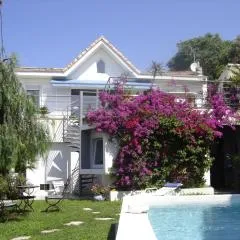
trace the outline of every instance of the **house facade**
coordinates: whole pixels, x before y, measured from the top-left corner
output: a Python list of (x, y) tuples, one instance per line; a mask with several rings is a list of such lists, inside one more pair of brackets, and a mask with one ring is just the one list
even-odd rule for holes
[[(126, 77), (128, 86), (137, 92), (147, 90), (153, 85), (160, 88), (163, 91), (175, 94), (181, 99), (189, 100), (193, 106), (197, 108), (203, 108), (203, 98), (206, 91), (207, 78), (201, 74), (201, 71), (195, 72), (165, 72), (160, 75), (154, 77), (150, 74), (141, 73), (120, 51), (104, 37), (100, 37), (81, 53), (68, 65), (64, 68), (40, 68), (22, 67), (16, 69), (16, 73), (24, 88), (39, 107), (40, 111), (39, 121), (43, 122), (49, 130), (51, 136), (52, 142), (49, 152), (42, 158), (38, 159), (35, 169), (31, 170), (27, 170), (27, 177), (28, 181), (35, 185), (50, 183), (57, 180), (61, 180), (65, 181), (71, 177), (72, 192), (81, 192), (81, 180), (86, 176), (94, 176), (105, 185), (112, 181), (109, 174), (119, 147), (113, 142), (109, 140), (107, 135), (103, 133), (98, 133), (94, 130), (94, 126), (89, 126), (86, 121), (85, 117), (88, 110), (98, 108), (100, 105), (98, 97), (99, 92), (105, 90), (110, 87), (114, 80), (122, 76)], [(38, 197), (43, 197), (47, 192), (40, 190), (36, 193)]]

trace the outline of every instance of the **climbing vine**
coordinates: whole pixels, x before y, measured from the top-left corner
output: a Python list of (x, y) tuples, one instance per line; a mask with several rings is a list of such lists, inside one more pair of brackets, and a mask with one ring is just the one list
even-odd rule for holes
[(135, 189), (139, 189), (147, 187), (161, 185), (165, 181), (180, 181), (186, 186), (200, 186), (204, 184), (204, 172), (210, 168), (212, 161), (210, 154), (210, 146), (216, 138), (221, 137), (221, 133), (220, 129), (225, 125), (232, 125), (231, 120), (235, 117), (235, 113), (225, 104), (223, 97), (219, 94), (213, 94), (209, 100), (211, 107), (211, 111), (208, 109), (200, 111), (195, 109), (186, 101), (179, 101), (176, 96), (163, 92), (158, 89), (151, 89), (135, 96), (126, 95), (124, 82), (120, 81), (116, 83), (114, 91), (104, 91), (100, 94), (101, 108), (89, 112), (87, 116), (88, 122), (96, 126), (96, 130), (108, 133), (113, 138), (117, 139), (120, 148), (118, 153), (114, 162), (113, 171), (115, 178), (115, 187), (122, 190)]

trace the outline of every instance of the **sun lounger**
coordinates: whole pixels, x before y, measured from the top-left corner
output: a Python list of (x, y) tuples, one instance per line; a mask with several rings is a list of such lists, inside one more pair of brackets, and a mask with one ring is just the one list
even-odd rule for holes
[(163, 187), (159, 189), (155, 187), (151, 188), (147, 188), (143, 191), (133, 191), (131, 194), (131, 198), (125, 211), (125, 213), (135, 213), (140, 214), (147, 213), (149, 209), (149, 207), (144, 200), (145, 196), (146, 197), (148, 198), (149, 195), (154, 196), (174, 195), (176, 192), (182, 185), (181, 183), (166, 183)]
[(152, 193), (152, 195), (157, 196), (172, 195), (183, 185), (180, 183), (166, 183), (163, 187), (159, 189), (157, 188), (149, 188), (145, 189), (145, 193)]

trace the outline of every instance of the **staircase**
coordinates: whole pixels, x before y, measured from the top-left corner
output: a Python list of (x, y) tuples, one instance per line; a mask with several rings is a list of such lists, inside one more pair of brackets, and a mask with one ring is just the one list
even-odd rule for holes
[(90, 195), (91, 193), (91, 187), (93, 184), (96, 177), (94, 176), (96, 175), (86, 174), (80, 174), (79, 181), (79, 185), (80, 195)]
[(67, 123), (67, 126), (65, 127), (64, 138), (64, 142), (67, 142), (69, 147), (71, 147), (76, 149), (76, 151), (80, 152), (81, 146), (81, 127), (78, 125), (74, 125)]
[[(73, 106), (77, 107), (75, 103), (73, 103), (68, 107), (63, 120), (63, 141), (68, 144), (69, 148), (70, 147), (81, 155), (81, 141), (83, 114), (82, 107), (81, 103), (80, 105), (77, 112), (74, 114), (73, 110)], [(77, 165), (73, 170), (71, 174), (71, 176), (69, 176), (68, 181), (71, 187), (71, 192), (75, 195), (79, 195), (81, 196), (85, 195), (90, 195), (90, 189), (94, 181), (95, 177), (94, 175), (84, 174), (80, 174), (80, 170), (79, 165), (78, 163)]]

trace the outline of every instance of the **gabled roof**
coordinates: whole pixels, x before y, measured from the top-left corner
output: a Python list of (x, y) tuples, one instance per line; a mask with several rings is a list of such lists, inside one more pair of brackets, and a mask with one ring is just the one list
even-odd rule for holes
[(111, 53), (117, 57), (122, 64), (126, 66), (127, 69), (132, 72), (136, 74), (140, 74), (140, 72), (123, 54), (111, 43), (103, 36), (101, 36), (96, 40), (88, 47), (84, 50), (65, 67), (63, 68), (51, 68), (39, 67), (41, 68), (35, 67), (22, 67), (16, 68), (16, 72), (28, 72), (28, 73), (32, 72), (37, 73), (53, 73), (53, 74), (57, 73), (64, 74), (71, 71), (77, 65), (86, 57), (91, 54), (91, 52), (95, 50), (99, 47), (103, 46), (108, 49)]

